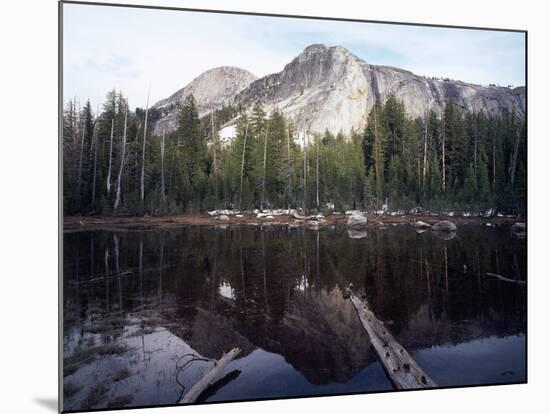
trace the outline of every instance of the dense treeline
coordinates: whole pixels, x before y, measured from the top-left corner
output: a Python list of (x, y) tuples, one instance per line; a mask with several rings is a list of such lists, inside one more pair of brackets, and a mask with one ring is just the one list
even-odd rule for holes
[[(193, 96), (188, 96), (178, 109), (177, 130), (153, 136), (151, 125), (159, 114), (148, 108), (130, 112), (127, 101), (121, 93), (110, 91), (101, 109), (94, 112), (89, 102), (79, 109), (74, 101), (67, 102), (63, 119), (64, 214), (176, 214), (218, 208), (278, 208), (299, 207), (323, 211), (333, 204), (336, 209), (379, 209), (385, 203), (391, 209), (407, 209), (418, 206), (433, 210), (451, 209), (476, 210), (492, 206), (507, 212), (524, 213), (526, 198), (526, 130), (524, 118), (512, 112), (504, 112), (498, 116), (463, 111), (449, 99), (441, 116), (428, 111), (423, 118), (413, 118), (406, 114), (403, 104), (393, 96), (376, 104), (368, 115), (366, 129), (348, 134), (302, 134), (276, 109), (268, 114), (259, 102), (248, 113), (233, 107), (222, 108), (200, 119)], [(228, 145), (222, 145), (217, 132), (222, 124), (236, 117), (236, 136)]]

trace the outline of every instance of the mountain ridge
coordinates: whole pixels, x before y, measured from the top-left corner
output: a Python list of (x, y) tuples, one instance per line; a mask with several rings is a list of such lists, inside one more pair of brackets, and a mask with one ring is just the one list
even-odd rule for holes
[[(233, 71), (214, 72), (217, 68), (204, 72), (179, 91), (153, 106), (162, 110), (168, 108), (166, 102), (174, 103), (197, 88), (197, 83), (215, 90), (210, 99), (207, 93), (196, 98), (201, 116), (225, 104), (238, 105), (249, 111), (253, 104), (260, 101), (268, 113), (277, 107), (299, 130), (311, 133), (321, 133), (325, 131), (349, 133), (352, 129), (359, 130), (365, 126), (368, 113), (376, 101), (385, 101), (391, 94), (404, 103), (406, 112), (413, 116), (423, 116), (429, 109), (441, 114), (446, 100), (450, 98), (457, 106), (466, 111), (486, 111), (493, 114), (512, 109), (522, 115), (525, 111), (525, 87), (510, 88), (478, 85), (461, 81), (430, 78), (415, 74), (408, 70), (391, 66), (375, 65), (366, 62), (342, 46), (332, 46), (316, 43), (308, 46), (278, 72), (257, 78), (244, 69), (231, 67)], [(170, 126), (169, 130), (175, 128), (175, 107), (164, 113), (154, 127), (156, 133), (160, 128)], [(228, 90), (226, 94), (219, 93), (220, 89)]]
[(177, 105), (184, 100), (187, 95), (193, 94), (196, 101), (199, 116), (203, 116), (213, 110), (219, 109), (225, 105), (230, 104), (234, 96), (256, 78), (252, 73), (244, 69), (233, 66), (220, 66), (205, 71), (196, 77), (185, 86), (166, 98), (159, 101), (152, 106), (160, 112), (160, 118), (154, 125), (154, 133), (159, 134), (164, 130), (169, 131), (174, 130), (177, 126)]

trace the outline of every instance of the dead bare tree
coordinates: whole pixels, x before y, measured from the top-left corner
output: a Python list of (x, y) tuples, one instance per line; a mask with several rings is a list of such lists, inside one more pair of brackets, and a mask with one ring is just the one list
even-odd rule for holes
[(442, 120), (442, 131), (441, 135), (442, 143), (442, 188), (444, 192), (446, 188), (446, 172), (445, 151), (445, 143), (446, 139), (445, 126), (445, 118), (443, 115)]
[(307, 136), (305, 126), (304, 129), (304, 151), (303, 149), (304, 155), (303, 175), (304, 181), (304, 214), (308, 215), (307, 214)]
[(519, 149), (519, 144), (521, 136), (521, 132), (519, 127), (520, 126), (516, 127), (516, 137), (512, 159), (512, 161), (510, 169), (510, 183), (513, 188), (514, 184), (516, 172), (517, 161)]
[(121, 194), (121, 185), (122, 173), (124, 168), (125, 156), (126, 145), (127, 133), (127, 122), (128, 110), (126, 106), (123, 134), (120, 165), (118, 173), (117, 182), (116, 197), (114, 205), (115, 211), (118, 207), (120, 202)]
[(218, 195), (220, 170), (219, 153), (218, 155), (219, 147), (218, 135), (215, 129), (215, 121), (214, 119), (215, 115), (213, 107), (211, 107), (211, 129), (212, 149), (213, 159), (214, 181), (216, 198)]
[(165, 129), (163, 132), (161, 143), (161, 149), (160, 147), (161, 153), (161, 196), (164, 204), (165, 202), (166, 204), (165, 184), (164, 173), (164, 163), (165, 143)]
[(114, 117), (112, 120), (111, 126), (110, 143), (109, 152), (108, 171), (106, 183), (107, 195), (110, 195), (111, 180), (112, 160), (113, 145), (114, 127)]
[(477, 151), (478, 153), (477, 146), (477, 140), (478, 142), (477, 135), (477, 123), (476, 125), (477, 120), (478, 119), (474, 120), (474, 171), (477, 178)]
[(77, 196), (80, 204), (82, 185), (82, 165), (83, 161), (84, 145), (84, 141), (86, 133), (86, 121), (84, 118), (82, 134), (80, 142), (79, 162), (78, 173), (78, 183)]
[(381, 146), (381, 141), (378, 133), (378, 129), (377, 124), (378, 124), (377, 113), (377, 102), (374, 105), (374, 145), (375, 165), (376, 183), (377, 205), (379, 205), (382, 194), (382, 175), (383, 167), (382, 163)]
[(265, 197), (266, 182), (267, 176), (267, 141), (268, 137), (269, 123), (267, 123), (266, 126), (266, 130), (264, 142), (263, 166), (263, 174), (262, 189), (261, 210), (263, 211), (264, 207)]
[(497, 134), (493, 132), (493, 191), (495, 191), (497, 187)]
[(145, 171), (145, 156), (146, 142), (147, 130), (147, 126), (149, 107), (149, 102), (150, 86), (147, 95), (147, 100), (145, 116), (144, 125), (144, 131), (142, 151), (142, 158), (141, 175), (140, 194), (141, 198), (141, 202), (144, 203), (145, 187), (144, 189)]
[(291, 161), (290, 142), (290, 125), (289, 125), (287, 130), (288, 134), (287, 139), (287, 146), (288, 168), (288, 189), (289, 195), (288, 200), (288, 208), (290, 214), (290, 210), (291, 206), (290, 203), (292, 191), (292, 168), (291, 164), (292, 160)]
[(242, 203), (243, 186), (244, 180), (244, 172), (245, 158), (247, 139), (247, 134), (249, 122), (249, 120), (248, 116), (247, 116), (245, 129), (243, 143), (242, 159), (241, 163), (240, 186), (240, 197), (239, 204), (241, 209), (243, 208)]
[(318, 212), (320, 207), (319, 192), (319, 141), (317, 138), (316, 143), (316, 206)]
[(97, 126), (99, 119), (99, 106), (97, 110), (96, 120), (95, 120), (91, 146), (93, 150), (93, 168), (92, 191), (92, 197), (91, 204), (93, 210), (95, 206), (96, 191), (97, 171)]
[(425, 110), (424, 125), (424, 144), (423, 159), (422, 180), (422, 185), (424, 186), (427, 169), (427, 139), (428, 117), (427, 110)]

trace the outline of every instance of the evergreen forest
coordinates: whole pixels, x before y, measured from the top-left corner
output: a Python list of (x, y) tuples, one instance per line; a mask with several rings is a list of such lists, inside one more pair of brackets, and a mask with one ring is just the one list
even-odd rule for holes
[[(419, 118), (409, 117), (401, 101), (393, 96), (375, 104), (368, 115), (365, 129), (344, 133), (303, 134), (277, 109), (268, 113), (258, 101), (250, 111), (228, 106), (200, 118), (194, 97), (190, 94), (178, 107), (177, 130), (154, 135), (151, 126), (161, 115), (155, 108), (130, 110), (127, 100), (120, 91), (108, 92), (102, 107), (93, 109), (89, 101), (81, 107), (75, 100), (66, 101), (63, 112), (63, 207), (65, 215), (169, 215), (195, 213), (216, 209), (249, 209), (300, 208), (311, 211), (359, 209), (373, 211), (387, 205), (390, 210), (407, 210), (418, 207), (432, 211), (448, 210), (478, 212), (491, 207), (510, 214), (524, 214), (526, 209), (527, 170), (526, 159), (526, 124), (524, 116), (510, 111), (493, 116), (485, 112), (466, 112), (449, 99), (441, 116), (432, 111)], [(236, 118), (236, 137), (223, 145), (218, 135), (220, 126)]]

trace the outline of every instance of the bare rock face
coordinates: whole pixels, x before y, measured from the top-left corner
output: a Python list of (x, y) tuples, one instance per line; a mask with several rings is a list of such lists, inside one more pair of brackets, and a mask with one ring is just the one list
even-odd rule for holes
[(261, 101), (268, 112), (276, 107), (286, 116), (290, 117), (301, 133), (305, 129), (309, 132), (323, 132), (327, 129), (335, 133), (341, 130), (346, 133), (353, 127), (357, 128), (364, 125), (366, 119), (369, 87), (368, 80), (364, 73), (363, 62), (344, 48), (339, 46), (330, 48), (316, 44), (308, 47), (285, 67), (281, 72), (258, 79), (240, 93), (235, 99), (245, 107), (251, 106), (257, 101)]
[(391, 94), (404, 103), (406, 111), (413, 116), (424, 116), (426, 111), (433, 110), (440, 115), (447, 99), (451, 98), (458, 107), (466, 111), (484, 111), (494, 114), (507, 110), (514, 110), (520, 114), (525, 114), (525, 87), (513, 88), (475, 85), (459, 81), (438, 80), (416, 75), (409, 71), (393, 67), (370, 65), (341, 46), (328, 47), (321, 44), (314, 44), (309, 46), (279, 72), (255, 80), (252, 74), (241, 69), (224, 67), (213, 69), (202, 74), (187, 86), (167, 99), (157, 103), (154, 107), (167, 109), (165, 118), (161, 118), (153, 128), (160, 132), (165, 125), (167, 130), (175, 128), (175, 112), (169, 107), (190, 92), (196, 97), (201, 115), (210, 111), (210, 106), (218, 108), (227, 103), (237, 104), (248, 110), (259, 100), (268, 112), (276, 108), (292, 120), (300, 133), (323, 133), (326, 129), (335, 134), (341, 131), (347, 134), (353, 129), (362, 130), (365, 126), (368, 114), (376, 101), (384, 102)]
[(195, 98), (200, 116), (207, 114), (213, 109), (219, 109), (225, 105), (231, 104), (235, 96), (257, 78), (248, 71), (240, 68), (228, 66), (224, 66), (211, 69), (203, 73), (194, 79), (187, 85), (169, 97), (156, 103), (153, 107), (161, 112), (161, 118), (154, 124), (154, 134), (161, 134), (163, 130), (169, 131), (174, 130), (177, 126), (177, 107), (189, 94), (193, 94)]
[(287, 116), (291, 118), (300, 131), (323, 133), (327, 129), (335, 134), (339, 132), (349, 133), (351, 129), (360, 130), (365, 126), (368, 114), (376, 101), (384, 102), (391, 94), (404, 103), (406, 111), (413, 116), (424, 116), (427, 110), (433, 110), (438, 114), (442, 113), (447, 98), (451, 98), (456, 105), (466, 111), (484, 110), (490, 113), (496, 113), (511, 109), (523, 115), (525, 107), (525, 88), (488, 87), (456, 81), (446, 81), (431, 79), (416, 75), (409, 71), (391, 67), (370, 65), (341, 46), (328, 47), (324, 45), (316, 44), (308, 47), (280, 72), (256, 80), (236, 97), (236, 101), (247, 107), (260, 100), (268, 110), (277, 107)]

